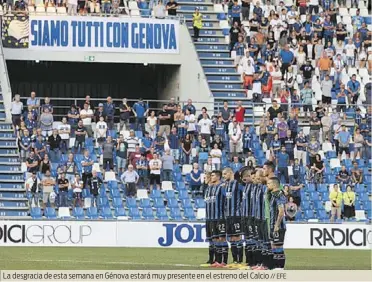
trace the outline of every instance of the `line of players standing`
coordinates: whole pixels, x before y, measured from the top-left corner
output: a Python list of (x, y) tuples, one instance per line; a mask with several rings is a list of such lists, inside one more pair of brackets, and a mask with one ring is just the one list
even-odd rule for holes
[[(205, 191), (206, 215), (206, 233), (209, 244), (209, 261), (204, 265), (219, 268), (254, 269), (258, 270), (275, 269), (284, 269), (285, 263), (285, 255), (283, 247), (286, 229), (284, 216), (285, 196), (281, 190), (279, 179), (274, 175), (275, 165), (268, 160), (263, 167), (252, 170), (243, 168), (236, 176), (230, 168), (226, 168), (221, 171), (215, 171), (211, 172), (208, 185)], [(233, 263), (228, 264), (229, 246), (230, 245)], [(244, 252), (247, 260), (243, 263)]]

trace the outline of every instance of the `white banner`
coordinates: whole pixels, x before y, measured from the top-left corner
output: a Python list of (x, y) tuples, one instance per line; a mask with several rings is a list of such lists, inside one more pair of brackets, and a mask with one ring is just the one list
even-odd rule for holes
[[(201, 223), (157, 222), (100, 221), (0, 221), (0, 246), (66, 246), (89, 247), (136, 247), (205, 248), (209, 245), (205, 240), (205, 224)], [(372, 225), (360, 224), (288, 224), (284, 247), (288, 249), (347, 249), (370, 250), (372, 246)]]
[(29, 48), (35, 50), (62, 51), (79, 51), (102, 52), (148, 53), (157, 54), (168, 53), (175, 54), (179, 54), (179, 22), (175, 20), (147, 19), (143, 18), (120, 18), (110, 17), (106, 18), (96, 17), (71, 17), (29, 16)]

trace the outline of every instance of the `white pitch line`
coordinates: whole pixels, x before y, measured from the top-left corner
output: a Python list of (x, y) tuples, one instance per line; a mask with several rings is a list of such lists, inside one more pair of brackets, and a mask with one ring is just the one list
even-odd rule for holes
[[(184, 264), (176, 264), (156, 263), (145, 263), (125, 262), (124, 262), (102, 261), (98, 264), (105, 264), (109, 265), (111, 264), (132, 265), (148, 265), (169, 266), (190, 267), (195, 267), (198, 265)], [(78, 261), (78, 262), (85, 263), (92, 263), (97, 264), (97, 261), (85, 260), (86, 261), (78, 260), (57, 260), (37, 259), (28, 259), (30, 260), (24, 259), (10, 259), (0, 258), (0, 261), (4, 261), (25, 262), (69, 262), (74, 263)]]

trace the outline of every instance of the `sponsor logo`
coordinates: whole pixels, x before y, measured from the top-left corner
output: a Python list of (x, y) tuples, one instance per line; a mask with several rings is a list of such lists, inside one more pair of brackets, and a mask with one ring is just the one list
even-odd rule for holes
[(88, 225), (50, 225), (46, 224), (40, 225), (27, 225), (5, 224), (0, 226), (0, 244), (2, 243), (27, 244), (41, 244), (56, 245), (83, 244), (85, 239), (92, 234), (92, 228)]
[(163, 247), (168, 247), (172, 245), (175, 241), (181, 243), (185, 243), (194, 242), (199, 243), (206, 242), (202, 235), (202, 231), (205, 227), (205, 225), (199, 224), (192, 224), (194, 225), (186, 224), (162, 224), (165, 229), (165, 236), (158, 239), (158, 244)]
[(344, 229), (338, 228), (310, 228), (310, 246), (321, 246), (325, 247), (330, 246), (340, 246), (344, 247), (346, 246), (365, 247), (372, 244), (372, 231), (366, 227), (367, 228), (348, 228)]

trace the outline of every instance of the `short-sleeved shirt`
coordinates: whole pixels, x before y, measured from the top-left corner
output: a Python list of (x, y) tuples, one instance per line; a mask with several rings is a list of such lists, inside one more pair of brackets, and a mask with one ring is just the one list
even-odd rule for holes
[[(86, 141), (85, 140), (85, 134), (78, 134), (80, 135), (76, 135), (76, 140), (80, 142)], [(80, 133), (85, 132), (86, 132), (86, 128), (84, 126), (82, 127), (77, 127), (75, 131)]]
[[(175, 9), (168, 9), (168, 15), (172, 16), (176, 16), (177, 14), (177, 10)], [(178, 7), (178, 3), (174, 1), (175, 2), (169, 2), (165, 5), (168, 7), (170, 7), (174, 5), (177, 7)]]

